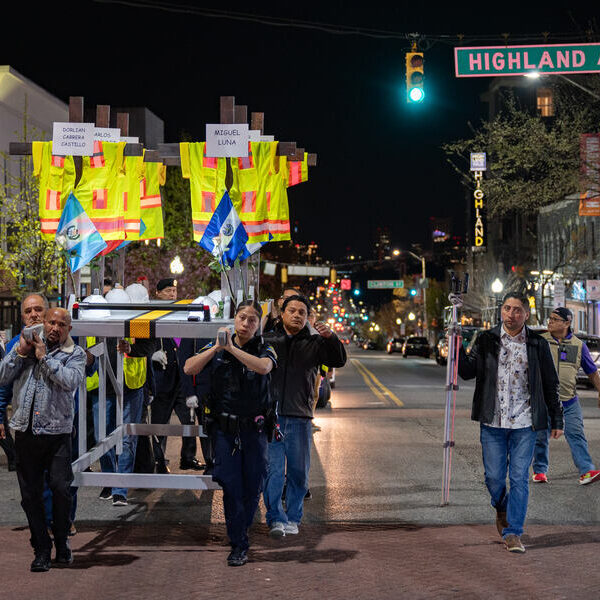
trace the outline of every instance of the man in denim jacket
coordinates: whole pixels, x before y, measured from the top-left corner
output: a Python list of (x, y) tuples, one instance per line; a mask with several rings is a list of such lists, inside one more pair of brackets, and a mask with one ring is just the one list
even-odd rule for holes
[[(70, 524), (71, 495), (69, 489), (73, 479), (71, 467), (71, 439), (74, 410), (73, 393), (83, 381), (86, 359), (84, 350), (75, 344), (70, 336), (71, 322), (69, 312), (60, 308), (47, 309), (43, 322), (44, 331), (41, 337), (34, 333), (31, 341), (22, 336), (0, 364), (0, 385), (13, 384), (13, 416), (9, 424), (14, 431), (17, 460), (17, 474), (22, 497), (22, 505), (28, 520), (35, 557), (31, 565), (31, 571), (49, 571), (52, 542), (46, 527), (42, 496), (44, 472), (48, 473), (48, 482), (53, 495), (53, 531), (56, 547), (56, 562), (70, 565), (72, 557), (67, 538)], [(21, 307), (24, 315), (30, 303), (41, 297), (33, 295), (25, 298)], [(0, 436), (4, 436), (4, 428), (0, 425)]]

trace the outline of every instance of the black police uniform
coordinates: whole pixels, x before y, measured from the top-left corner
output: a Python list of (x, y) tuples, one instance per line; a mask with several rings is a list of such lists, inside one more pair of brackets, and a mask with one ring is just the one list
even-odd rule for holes
[[(164, 424), (169, 423), (173, 410), (182, 425), (194, 424), (190, 417), (190, 412), (185, 403), (185, 398), (182, 393), (180, 384), (182, 371), (178, 345), (174, 339), (170, 338), (157, 339), (156, 349), (162, 349), (167, 355), (167, 364), (164, 369), (159, 363), (153, 364), (153, 368), (156, 392), (151, 407), (151, 424)], [(182, 437), (182, 443), (180, 455), (180, 467), (187, 468), (193, 464), (196, 454), (196, 437)], [(153, 452), (158, 468), (164, 469), (167, 437), (163, 436), (153, 436)]]
[[(232, 548), (246, 551), (249, 547), (248, 530), (253, 521), (265, 480), (268, 460), (267, 449), (267, 422), (275, 423), (269, 389), (270, 375), (262, 375), (250, 370), (231, 354), (224, 350), (215, 354), (204, 370), (210, 373), (211, 386), (210, 397), (210, 411), (214, 432), (214, 463), (213, 480), (222, 485), (227, 530)], [(240, 349), (259, 358), (269, 357), (277, 365), (275, 350), (259, 336), (255, 336)], [(203, 348), (208, 349), (212, 343)]]
[(207, 395), (210, 391), (210, 376), (206, 368), (197, 375), (191, 376), (185, 374), (183, 368), (187, 360), (206, 347), (210, 347), (210, 339), (202, 339), (182, 338), (179, 348), (179, 361), (181, 368), (180, 375), (181, 395), (186, 398), (194, 395), (198, 398), (199, 406), (195, 410), (198, 421), (203, 427), (203, 432), (207, 437), (200, 437), (200, 443), (206, 467), (204, 473), (206, 475), (212, 474), (214, 453), (212, 441), (211, 432), (206, 426), (206, 421), (204, 411)]

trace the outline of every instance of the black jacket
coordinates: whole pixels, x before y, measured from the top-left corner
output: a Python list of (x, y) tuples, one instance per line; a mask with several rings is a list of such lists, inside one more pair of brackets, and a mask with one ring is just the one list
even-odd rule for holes
[(214, 340), (210, 339), (182, 338), (179, 349), (180, 377), (181, 390), (182, 395), (186, 398), (195, 394), (200, 401), (206, 393), (210, 391), (210, 374), (209, 369), (205, 369), (198, 374), (193, 376), (187, 375), (183, 372), (186, 360), (193, 356)]
[[(543, 337), (526, 327), (526, 338), (530, 400), (532, 416), (532, 426), (534, 430), (547, 429), (549, 415), (552, 429), (563, 429), (563, 413), (558, 392), (559, 382), (548, 343)], [(479, 334), (469, 356), (461, 346), (458, 370), (459, 375), (466, 380), (476, 378), (476, 382), (471, 419), (486, 424), (493, 422), (497, 393), (496, 389), (500, 340), (500, 325)]]
[(180, 365), (179, 348), (173, 338), (157, 338), (154, 340), (155, 346), (155, 351), (163, 349), (167, 357), (167, 364), (165, 370), (159, 362), (153, 362), (154, 379), (156, 392), (157, 395), (164, 395), (171, 396), (177, 392), (183, 365)]
[(264, 335), (264, 339), (273, 346), (277, 354), (278, 367), (273, 373), (271, 379), (271, 391), (273, 400), (277, 402), (278, 414), (283, 416), (313, 418), (313, 407), (314, 389), (318, 367), (323, 364), (336, 368), (344, 366), (347, 358), (345, 348), (334, 333), (330, 338), (325, 338), (319, 335), (311, 335), (307, 325), (295, 336), (288, 336), (280, 322), (274, 330)]
[[(225, 413), (246, 417), (266, 416), (274, 412), (270, 392), (270, 381), (271, 373), (276, 371), (277, 364), (274, 351), (271, 345), (260, 336), (253, 336), (241, 349), (245, 352), (260, 358), (270, 358), (275, 368), (269, 374), (263, 375), (249, 369), (240, 361), (230, 353), (224, 350), (217, 352), (203, 371), (208, 371), (210, 375), (210, 410), (213, 417)], [(235, 336), (232, 341), (237, 345)]]

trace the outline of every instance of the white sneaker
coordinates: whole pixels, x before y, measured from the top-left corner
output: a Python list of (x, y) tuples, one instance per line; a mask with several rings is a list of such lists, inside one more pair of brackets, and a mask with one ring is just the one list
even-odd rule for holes
[(298, 524), (298, 523), (289, 521), (285, 526), (285, 534), (288, 535), (295, 535), (299, 533)]
[(286, 525), (281, 522), (273, 522), (270, 529), (269, 534), (272, 537), (277, 538), (285, 536), (286, 532)]

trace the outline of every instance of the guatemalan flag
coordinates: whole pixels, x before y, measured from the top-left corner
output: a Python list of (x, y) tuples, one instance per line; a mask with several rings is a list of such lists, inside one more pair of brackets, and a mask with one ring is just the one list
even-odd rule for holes
[(225, 192), (209, 222), (199, 244), (220, 260), (222, 264), (232, 266), (245, 248), (248, 241), (248, 235), (241, 221), (227, 192)]
[(69, 256), (69, 264), (71, 271), (75, 272), (87, 264), (100, 252), (108, 246), (73, 193), (71, 193), (66, 202), (57, 228), (56, 239), (57, 244), (66, 250)]

